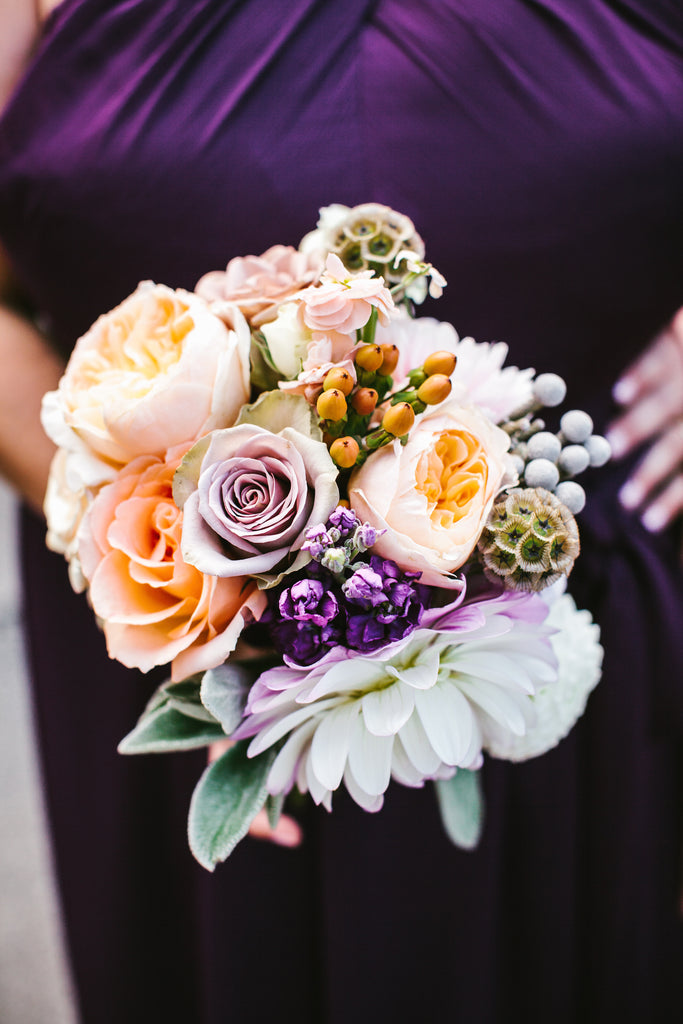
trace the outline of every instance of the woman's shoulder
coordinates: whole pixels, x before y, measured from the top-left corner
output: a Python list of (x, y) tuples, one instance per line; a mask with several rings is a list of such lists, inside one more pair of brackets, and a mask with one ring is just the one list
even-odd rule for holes
[(39, 37), (41, 27), (49, 15), (64, 0), (0, 0), (0, 112), (4, 108), (18, 79), (22, 73)]

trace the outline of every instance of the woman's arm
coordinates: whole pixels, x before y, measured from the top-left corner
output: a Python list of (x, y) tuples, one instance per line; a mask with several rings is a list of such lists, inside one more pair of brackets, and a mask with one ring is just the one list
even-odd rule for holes
[[(44, 392), (56, 386), (62, 369), (60, 362), (34, 326), (9, 309), (5, 303), (11, 291), (11, 273), (6, 259), (0, 250), (0, 318), (0, 470), (36, 509), (41, 508), (53, 446), (43, 432), (39, 420), (40, 401)], [(0, 110), (4, 107), (34, 47), (42, 20), (56, 0), (0, 0)]]

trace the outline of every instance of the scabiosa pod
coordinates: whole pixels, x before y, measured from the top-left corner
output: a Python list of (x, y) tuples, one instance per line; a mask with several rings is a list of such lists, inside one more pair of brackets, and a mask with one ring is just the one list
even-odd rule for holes
[(541, 590), (570, 573), (579, 551), (578, 529), (572, 513), (555, 495), (541, 488), (513, 489), (495, 503), (478, 544), (487, 576), (509, 589), (526, 590)]

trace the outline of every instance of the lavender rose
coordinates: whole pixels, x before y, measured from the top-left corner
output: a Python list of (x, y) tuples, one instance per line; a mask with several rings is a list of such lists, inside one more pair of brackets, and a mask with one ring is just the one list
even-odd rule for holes
[[(184, 459), (174, 481), (174, 498), (184, 512), (182, 546), (183, 558), (205, 573), (221, 577), (264, 574), (283, 567), (291, 552), (299, 552), (307, 527), (325, 520), (338, 501), (337, 470), (324, 444), (288, 427), (276, 434), (256, 425), (246, 423), (231, 428), (214, 431), (195, 445)], [(284, 571), (290, 571), (310, 557), (303, 553), (292, 565), (285, 565)]]

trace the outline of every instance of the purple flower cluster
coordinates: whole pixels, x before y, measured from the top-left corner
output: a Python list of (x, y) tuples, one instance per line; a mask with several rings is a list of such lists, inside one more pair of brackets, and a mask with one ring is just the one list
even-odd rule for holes
[(376, 537), (374, 530), (359, 521), (353, 512), (340, 507), (330, 517), (327, 524), (314, 527), (307, 532), (306, 546), (314, 559), (293, 583), (291, 576), (279, 587), (268, 592), (269, 608), (260, 621), (267, 628), (274, 646), (293, 662), (303, 665), (311, 665), (332, 648), (340, 645), (366, 654), (403, 638), (419, 624), (423, 611), (429, 604), (430, 588), (418, 583), (420, 573), (403, 572), (393, 561), (373, 555), (363, 561), (359, 557), (373, 544)]

